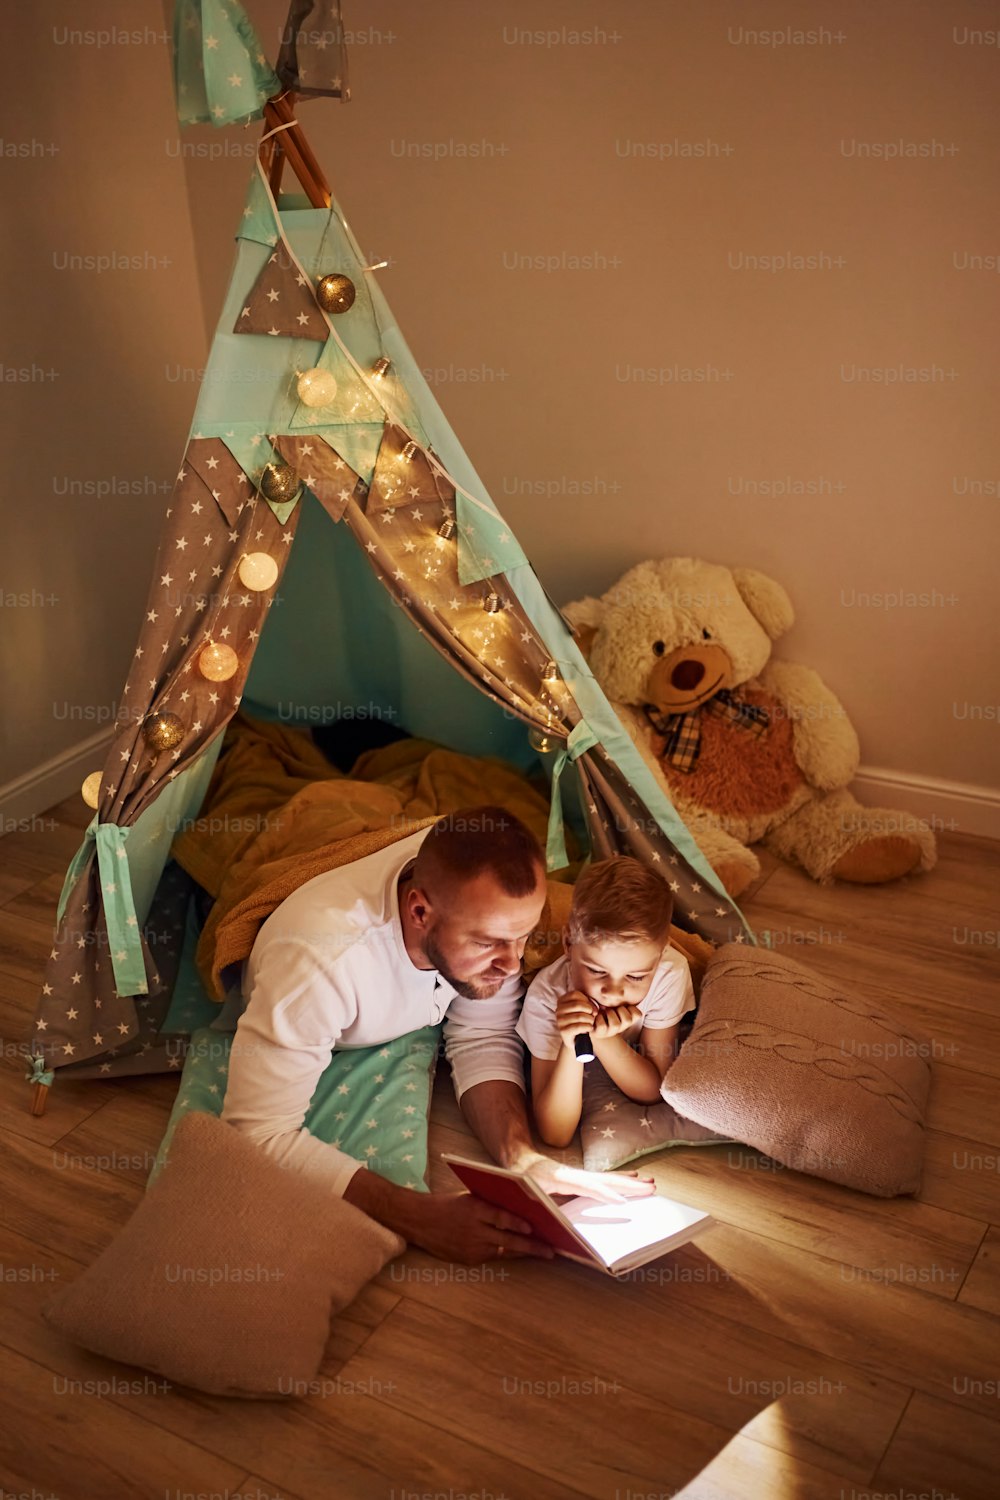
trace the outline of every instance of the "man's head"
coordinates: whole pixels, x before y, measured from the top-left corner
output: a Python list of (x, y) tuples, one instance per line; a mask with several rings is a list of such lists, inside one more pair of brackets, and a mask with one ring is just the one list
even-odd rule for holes
[(572, 984), (603, 1008), (639, 1003), (647, 994), (668, 938), (673, 904), (669, 886), (656, 872), (630, 856), (619, 856), (591, 865), (575, 884), (572, 907), (563, 938), (570, 966)]
[(401, 915), (408, 951), (422, 955), (461, 996), (489, 999), (510, 976), (519, 972), (525, 945), (540, 918), (546, 896), (545, 860), (532, 832), (509, 811), (496, 805), (464, 809), (437, 821), (421, 844), (410, 878), (401, 893)]

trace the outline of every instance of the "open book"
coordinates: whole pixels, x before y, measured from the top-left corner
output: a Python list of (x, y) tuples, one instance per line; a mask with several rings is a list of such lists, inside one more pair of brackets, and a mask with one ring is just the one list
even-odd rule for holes
[(685, 1243), (714, 1221), (707, 1213), (657, 1194), (610, 1204), (580, 1196), (558, 1203), (526, 1175), (494, 1165), (481, 1164), (444, 1152), (442, 1157), (467, 1189), (491, 1203), (529, 1222), (536, 1234), (560, 1254), (618, 1276), (640, 1267)]

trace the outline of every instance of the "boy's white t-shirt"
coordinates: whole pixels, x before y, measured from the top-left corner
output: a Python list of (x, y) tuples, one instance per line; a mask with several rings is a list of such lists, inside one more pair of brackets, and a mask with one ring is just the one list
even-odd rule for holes
[[(538, 972), (529, 984), (516, 1030), (533, 1057), (552, 1060), (558, 1058), (562, 1045), (561, 1036), (556, 1021), (556, 1005), (559, 998), (573, 988), (569, 975), (569, 960), (565, 955)], [(638, 1006), (643, 1020), (634, 1023), (622, 1034), (629, 1043), (637, 1040), (644, 1026), (658, 1029), (674, 1026), (687, 1011), (695, 1007), (695, 998), (688, 961), (677, 949), (666, 948), (647, 992)]]

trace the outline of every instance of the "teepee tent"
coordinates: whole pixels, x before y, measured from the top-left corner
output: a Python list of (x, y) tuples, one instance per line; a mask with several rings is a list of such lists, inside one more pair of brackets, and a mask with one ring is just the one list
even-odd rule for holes
[[(169, 858), (173, 834), (199, 813), (227, 725), (237, 710), (302, 727), (362, 713), (467, 753), (500, 756), (523, 768), (546, 763), (553, 789), (547, 855), (552, 870), (565, 865), (561, 781), (566, 772), (593, 857), (628, 852), (659, 867), (672, 881), (677, 923), (713, 943), (754, 938), (635, 749), (437, 404), (338, 205), (329, 195), (286, 99), (264, 105), (266, 129), (238, 228), (235, 262), (182, 462), (167, 509), (146, 610), (103, 771), (90, 778), (97, 810), (67, 874), (31, 1040), (36, 1081), (161, 1071), (178, 1066), (179, 1023), (171, 997), (185, 942), (192, 942), (192, 882)], [(244, 15), (232, 4), (218, 13), (256, 63), (258, 96), (271, 85)], [(283, 157), (307, 186), (307, 201), (276, 192)], [(208, 68), (191, 118), (213, 118)], [(293, 60), (300, 87), (310, 83), (302, 55)], [(190, 18), (200, 7), (187, 0), (178, 14)]]

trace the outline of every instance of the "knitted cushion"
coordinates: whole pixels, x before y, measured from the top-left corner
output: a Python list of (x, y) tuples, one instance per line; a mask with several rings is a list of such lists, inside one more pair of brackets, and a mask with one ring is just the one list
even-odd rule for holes
[(685, 1117), (762, 1151), (783, 1165), (883, 1197), (916, 1192), (920, 1187), (924, 1141), (924, 1119), (930, 1083), (930, 1040), (914, 1027), (839, 982), (820, 976), (789, 955), (732, 943), (718, 949), (706, 969), (695, 1026), (664, 1081), (663, 1098)]
[(128, 1222), (95, 1263), (42, 1310), (46, 1320), (62, 1334), (94, 1352), (156, 1373), (173, 1382), (215, 1394), (265, 1397), (306, 1394), (321, 1364), (332, 1319), (406, 1244), (345, 1200), (325, 1192), (306, 1177), (280, 1166), (233, 1127), (205, 1113), (189, 1113), (174, 1132), (168, 1164)]

